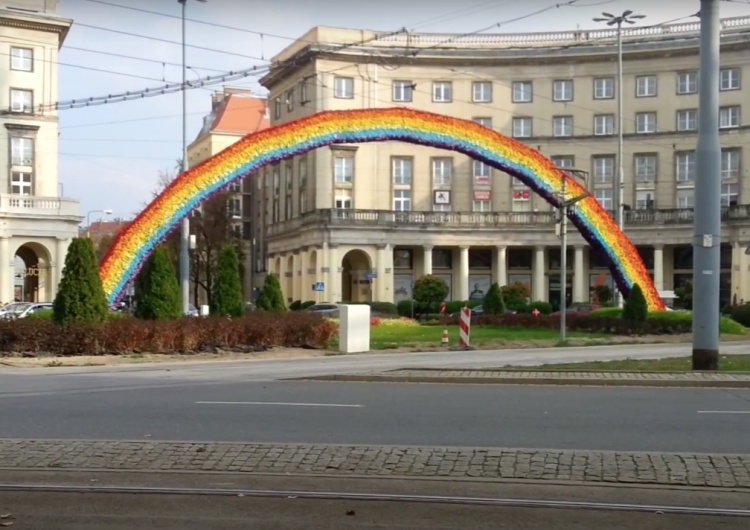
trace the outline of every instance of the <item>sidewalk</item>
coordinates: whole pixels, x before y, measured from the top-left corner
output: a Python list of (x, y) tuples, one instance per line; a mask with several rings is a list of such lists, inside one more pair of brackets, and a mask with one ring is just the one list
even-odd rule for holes
[(740, 388), (750, 388), (750, 372), (633, 372), (617, 371), (607, 372), (533, 370), (471, 369), (439, 369), (421, 368), (419, 369), (401, 369), (389, 371), (328, 375), (300, 378), (306, 380), (327, 381), (379, 382), (424, 383), (467, 384), (511, 384), (544, 385), (614, 386), (663, 387)]
[(131, 441), (127, 442), (106, 441), (0, 440), (0, 470), (51, 470), (199, 472), (225, 472), (314, 476), (413, 478), (476, 479), (596, 484), (617, 483), (750, 489), (750, 455), (643, 453), (485, 448), (461, 448), (333, 445), (160, 442)]

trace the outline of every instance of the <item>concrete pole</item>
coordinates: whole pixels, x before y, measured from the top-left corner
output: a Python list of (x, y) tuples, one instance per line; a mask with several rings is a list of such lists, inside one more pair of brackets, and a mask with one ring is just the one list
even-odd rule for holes
[(567, 289), (567, 216), (568, 210), (566, 194), (566, 178), (563, 178), (561, 188), (561, 206), (560, 210), (561, 214), (561, 257), (560, 294), (561, 298), (560, 311), (560, 331), (559, 329), (561, 343), (566, 340)]
[(719, 352), (719, 337), (720, 239), (721, 225), (720, 202), (721, 154), (719, 136), (719, 69), (720, 35), (719, 0), (701, 0), (699, 103), (699, 122), (696, 155), (696, 167), (693, 253), (693, 336), (692, 365), (694, 370), (718, 370)]
[[(618, 134), (617, 157), (617, 175), (615, 180), (614, 193), (614, 202), (616, 210), (616, 222), (621, 231), (624, 230), (624, 216), (623, 193), (624, 184), (623, 163), (623, 65), (622, 40), (622, 29), (623, 17), (618, 17), (617, 23), (618, 69), (617, 93), (616, 94), (618, 107), (617, 120)], [(624, 298), (619, 290), (615, 290), (617, 305), (622, 307), (624, 303)]]
[[(189, 290), (190, 285), (189, 278), (190, 274), (189, 270), (190, 264), (189, 252), (190, 226), (189, 217), (185, 217), (181, 223), (179, 271), (183, 314), (187, 314), (189, 310)], [(181, 18), (182, 28), (182, 172), (188, 170), (187, 151), (187, 130), (186, 117), (187, 113), (186, 92), (186, 33), (185, 29), (186, 25), (186, 10), (187, 0), (180, 0), (182, 7), (182, 14)]]

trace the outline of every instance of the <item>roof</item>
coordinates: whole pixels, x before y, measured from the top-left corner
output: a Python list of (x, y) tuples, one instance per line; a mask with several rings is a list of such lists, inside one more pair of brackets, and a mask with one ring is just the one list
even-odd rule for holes
[(241, 92), (225, 92), (220, 100), (216, 102), (211, 113), (204, 118), (204, 125), (197, 137), (200, 138), (207, 134), (212, 133), (244, 135), (262, 130), (270, 127), (270, 119), (267, 112), (267, 99), (252, 94)]

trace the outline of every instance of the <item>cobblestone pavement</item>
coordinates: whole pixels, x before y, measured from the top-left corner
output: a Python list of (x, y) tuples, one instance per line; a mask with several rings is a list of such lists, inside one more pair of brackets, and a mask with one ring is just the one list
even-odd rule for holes
[(0, 469), (37, 469), (163, 471), (317, 474), (347, 476), (423, 477), (502, 479), (598, 483), (621, 483), (746, 488), (750, 489), (750, 454), (727, 455), (526, 450), (473, 448), (434, 448), (428, 447), (207, 443), (4, 440), (0, 439)]
[(686, 372), (628, 372), (622, 371), (600, 372), (578, 371), (515, 370), (475, 369), (397, 369), (392, 371), (343, 374), (305, 378), (322, 380), (357, 381), (431, 382), (448, 382), (501, 383), (506, 382), (535, 384), (540, 383), (601, 384), (643, 386), (704, 386), (750, 388), (750, 373)]

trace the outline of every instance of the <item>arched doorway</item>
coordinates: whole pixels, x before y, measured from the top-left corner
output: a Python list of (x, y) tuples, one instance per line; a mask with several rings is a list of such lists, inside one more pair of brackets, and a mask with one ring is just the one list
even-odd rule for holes
[(27, 243), (18, 248), (14, 257), (13, 292), (13, 300), (33, 302), (50, 302), (53, 290), (51, 283), (51, 272), (49, 253), (43, 245), (36, 243)]
[(366, 252), (357, 249), (347, 252), (342, 259), (342, 278), (341, 282), (342, 290), (342, 302), (368, 302), (372, 300), (371, 280), (367, 278), (367, 274), (371, 272), (371, 262), (370, 258)]

